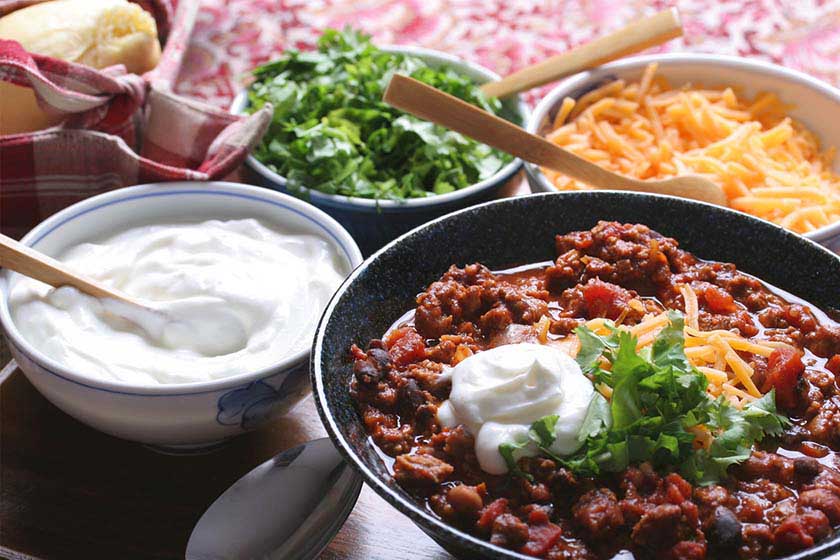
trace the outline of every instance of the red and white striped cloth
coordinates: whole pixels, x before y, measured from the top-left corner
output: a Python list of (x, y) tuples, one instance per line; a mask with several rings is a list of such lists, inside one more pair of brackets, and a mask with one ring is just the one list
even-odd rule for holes
[[(17, 238), (47, 216), (75, 202), (101, 192), (132, 184), (177, 180), (206, 180), (224, 177), (237, 168), (265, 131), (271, 118), (270, 107), (246, 118), (238, 117), (208, 105), (175, 95), (170, 89), (178, 74), (196, 14), (198, 1), (182, 0), (174, 14), (170, 0), (151, 0), (139, 3), (156, 17), (162, 40), (166, 41), (159, 66), (144, 76), (129, 74), (120, 66), (101, 70), (29, 53), (14, 41), (0, 40), (0, 80), (32, 88), (43, 110), (67, 116), (62, 125), (37, 132), (0, 136), (0, 231)], [(0, 0), (0, 15), (36, 2), (29, 0)]]

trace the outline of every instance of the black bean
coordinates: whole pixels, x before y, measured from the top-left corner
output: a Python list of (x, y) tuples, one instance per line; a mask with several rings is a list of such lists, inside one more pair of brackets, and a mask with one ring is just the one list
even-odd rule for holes
[(354, 374), (359, 383), (370, 385), (376, 383), (382, 378), (383, 372), (370, 361), (368, 360), (356, 360), (354, 364)]
[(804, 478), (810, 480), (817, 476), (821, 470), (821, 466), (818, 460), (810, 457), (800, 457), (794, 459), (794, 471), (796, 475)]
[(377, 348), (371, 348), (367, 353), (370, 360), (374, 362), (380, 369), (387, 371), (390, 367), (390, 356), (387, 351)]
[(741, 523), (731, 510), (723, 506), (719, 506), (715, 509), (713, 520), (710, 528), (708, 532), (709, 539), (716, 547), (721, 548), (732, 549), (741, 545)]
[(413, 410), (417, 409), (427, 401), (423, 393), (414, 379), (408, 379), (406, 383), (402, 388), (402, 398), (408, 402)]
[(781, 443), (788, 447), (794, 447), (803, 441), (807, 440), (811, 435), (809, 431), (802, 426), (797, 425), (793, 425), (784, 432), (780, 437)]

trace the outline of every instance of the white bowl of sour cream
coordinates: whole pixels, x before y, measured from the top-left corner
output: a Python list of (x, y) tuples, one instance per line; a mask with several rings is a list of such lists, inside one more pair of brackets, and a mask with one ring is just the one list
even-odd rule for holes
[[(88, 425), (112, 435), (149, 444), (176, 448), (208, 445), (254, 428), (277, 415), (287, 412), (308, 393), (308, 355), (316, 325), (336, 287), (362, 260), (357, 244), (337, 222), (309, 204), (280, 193), (239, 184), (181, 182), (124, 188), (88, 199), (50, 217), (25, 236), (21, 242), (66, 263), (72, 269), (141, 300), (199, 314), (201, 328), (168, 337), (165, 343), (112, 312), (110, 305), (70, 288), (54, 289), (6, 270), (0, 276), (0, 320), (14, 358), (35, 387), (58, 407)], [(229, 330), (230, 321), (214, 325), (213, 309), (235, 318), (236, 332)]]

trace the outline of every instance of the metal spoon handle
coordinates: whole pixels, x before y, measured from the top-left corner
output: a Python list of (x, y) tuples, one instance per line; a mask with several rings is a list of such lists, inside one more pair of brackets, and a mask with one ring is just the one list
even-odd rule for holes
[(361, 476), (346, 463), (327, 437), (309, 442), (283, 452), (255, 468), (235, 483), (212, 504), (197, 523), (187, 544), (186, 560), (234, 560), (254, 558), (276, 560), (310, 560), (315, 558), (340, 528), (355, 504), (362, 486)]

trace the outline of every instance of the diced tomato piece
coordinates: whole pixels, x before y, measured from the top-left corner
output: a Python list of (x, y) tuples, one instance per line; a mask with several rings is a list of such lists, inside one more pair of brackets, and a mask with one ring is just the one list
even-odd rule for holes
[(805, 333), (813, 332), (817, 327), (817, 323), (816, 319), (809, 309), (800, 304), (794, 304), (784, 307), (784, 318), (790, 325)]
[(831, 531), (830, 521), (825, 513), (817, 510), (811, 510), (799, 514), (799, 518), (801, 519), (805, 529), (815, 540), (819, 540), (825, 538)]
[(360, 347), (355, 344), (351, 345), (350, 354), (353, 360), (363, 360), (367, 359), (367, 355)]
[(476, 524), (478, 528), (489, 531), (493, 523), (497, 517), (506, 511), (508, 502), (506, 498), (499, 498), (484, 507)]
[(734, 299), (729, 293), (715, 285), (710, 284), (705, 287), (702, 293), (706, 306), (711, 312), (719, 314), (729, 314), (737, 311), (738, 307)]
[(808, 508), (821, 511), (828, 519), (832, 525), (836, 525), (840, 524), (840, 497), (827, 488), (815, 488), (801, 492), (797, 504), (801, 508)]
[(792, 552), (811, 547), (814, 543), (814, 539), (805, 530), (803, 526), (792, 519), (788, 519), (781, 524), (775, 531), (774, 536), (775, 546), (782, 552)]
[(544, 508), (537, 506), (532, 509), (528, 515), (528, 524), (539, 524), (548, 523), (550, 519), (547, 513)]
[(829, 371), (836, 375), (840, 375), (840, 354), (837, 354), (827, 361), (826, 367)]
[(400, 327), (386, 334), (383, 340), (387, 348), (395, 344), (398, 340), (407, 334), (413, 328), (409, 327)]
[(768, 360), (767, 373), (762, 391), (766, 392), (773, 388), (776, 388), (776, 398), (777, 404), (784, 408), (793, 408), (797, 405), (796, 392), (796, 386), (800, 377), (804, 371), (804, 365), (802, 361), (803, 352), (797, 349), (786, 346), (773, 351)]
[(555, 545), (562, 535), (562, 530), (559, 526), (549, 522), (529, 525), (529, 537), (528, 541), (520, 550), (521, 553), (537, 557), (541, 557), (546, 554), (551, 547)]
[(391, 332), (386, 338), (386, 342), (392, 362), (398, 366), (403, 366), (416, 361), (424, 359), (426, 354), (426, 346), (424, 338), (412, 327), (401, 327)]
[(632, 295), (622, 287), (596, 279), (592, 279), (582, 287), (582, 293), (587, 311), (590, 318), (597, 317), (605, 317), (614, 320), (618, 318), (626, 307), (628, 302), (632, 299)]
[(808, 511), (801, 514), (791, 516), (784, 520), (776, 529), (774, 533), (775, 548), (781, 553), (790, 553), (813, 546), (816, 540), (822, 538), (830, 532), (828, 520), (825, 515), (818, 511)]
[(705, 542), (689, 541), (682, 541), (675, 544), (664, 556), (667, 560), (706, 560), (707, 546)]

